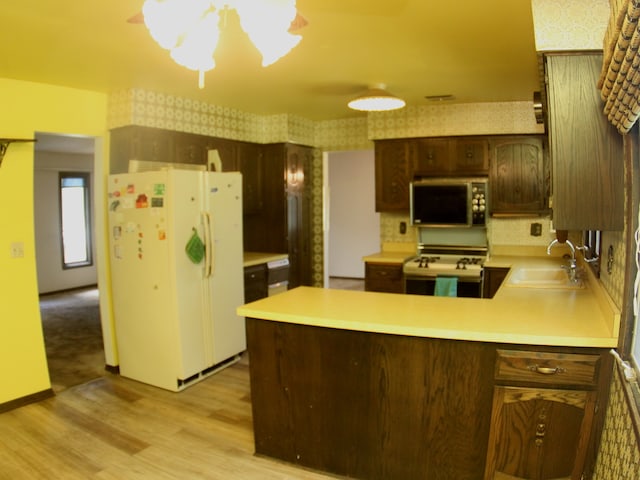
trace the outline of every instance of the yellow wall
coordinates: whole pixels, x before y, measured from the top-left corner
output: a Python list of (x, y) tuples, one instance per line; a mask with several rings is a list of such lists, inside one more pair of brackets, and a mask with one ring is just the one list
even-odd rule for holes
[[(45, 390), (50, 387), (40, 316), (36, 270), (33, 203), (34, 146), (30, 143), (10, 144), (0, 168), (0, 379), (0, 404)], [(34, 138), (35, 132), (69, 133), (100, 137), (106, 137), (107, 98), (105, 94), (6, 79), (0, 79), (0, 138)], [(24, 258), (11, 258), (11, 244), (20, 241), (24, 244)], [(105, 151), (101, 157), (108, 158)], [(100, 142), (103, 146), (109, 142)]]

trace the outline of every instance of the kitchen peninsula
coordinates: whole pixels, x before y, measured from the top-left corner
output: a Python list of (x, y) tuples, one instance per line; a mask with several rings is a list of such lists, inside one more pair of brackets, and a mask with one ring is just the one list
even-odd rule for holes
[[(594, 405), (605, 405), (612, 363), (608, 350), (617, 344), (619, 314), (600, 290), (594, 277), (588, 279), (585, 288), (568, 290), (502, 286), (493, 299), (433, 297), (301, 287), (239, 308), (238, 313), (246, 317), (256, 453), (310, 468), (361, 479), (492, 479), (497, 471), (528, 479), (532, 469), (547, 468), (548, 478), (578, 478), (592, 468), (604, 409)], [(492, 259), (495, 264), (512, 267), (521, 259)], [(510, 436), (526, 438), (529, 428), (531, 440), (515, 446)], [(525, 425), (516, 425), (511, 415), (516, 415)]]

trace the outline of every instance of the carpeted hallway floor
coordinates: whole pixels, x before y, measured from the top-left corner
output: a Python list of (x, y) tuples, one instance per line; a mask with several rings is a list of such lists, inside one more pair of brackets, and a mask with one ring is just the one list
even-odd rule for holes
[(98, 378), (106, 374), (103, 341), (100, 321), (98, 288), (91, 287), (59, 293), (40, 295), (40, 306), (50, 378), (54, 392), (58, 392), (70, 387)]

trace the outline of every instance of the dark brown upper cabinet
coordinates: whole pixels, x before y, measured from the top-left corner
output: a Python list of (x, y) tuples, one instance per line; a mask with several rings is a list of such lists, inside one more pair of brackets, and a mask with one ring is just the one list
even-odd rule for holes
[(489, 203), (491, 215), (531, 215), (548, 213), (548, 205), (549, 173), (545, 153), (543, 136), (493, 137), (490, 142), (491, 159), (490, 182), (491, 193)]
[(548, 100), (549, 138), (553, 171), (553, 221), (556, 228), (564, 230), (595, 230), (618, 231), (624, 228), (624, 168), (622, 144), (622, 137), (609, 122), (603, 112), (603, 105), (597, 85), (602, 63), (602, 55), (595, 53), (545, 54), (545, 66)]

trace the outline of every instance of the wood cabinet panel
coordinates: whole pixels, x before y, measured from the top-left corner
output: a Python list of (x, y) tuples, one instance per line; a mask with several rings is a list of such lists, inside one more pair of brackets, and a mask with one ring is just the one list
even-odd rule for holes
[(376, 211), (408, 211), (410, 206), (410, 182), (416, 177), (439, 176), (484, 176), (488, 174), (489, 164), (488, 141), (485, 137), (439, 137), (437, 138), (422, 138), (379, 140), (375, 141)]
[(403, 264), (378, 264), (370, 262), (365, 262), (365, 290), (370, 291), (394, 293), (404, 293), (403, 268)]
[(266, 264), (260, 264), (258, 265), (249, 266), (244, 268), (244, 281), (245, 303), (251, 302), (268, 296), (268, 273)]
[(410, 156), (413, 160), (410, 165), (412, 176), (420, 176), (445, 175), (451, 171), (452, 155), (455, 147), (452, 139), (446, 138), (425, 138), (423, 139), (411, 139), (409, 142), (409, 148)]
[[(611, 360), (606, 350), (556, 347), (537, 347), (381, 334), (247, 318), (247, 333), (256, 453), (299, 465), (348, 477), (378, 480), (388, 479), (481, 480), (511, 478), (542, 479), (578, 478), (595, 462), (598, 437), (595, 431), (604, 417)], [(598, 357), (609, 370), (598, 368), (596, 384), (585, 386), (530, 386), (521, 381), (493, 380), (500, 352), (521, 352), (521, 357), (553, 357), (582, 363), (581, 356)]]
[(622, 230), (624, 221), (624, 167), (621, 136), (605, 117), (597, 84), (602, 62), (602, 54), (546, 54), (545, 59), (549, 108), (549, 135), (553, 169), (553, 214), (555, 227), (564, 230)]
[(299, 465), (349, 477), (376, 480), (390, 479), (481, 480), (484, 469), (491, 408), (493, 348), (488, 344), (377, 334), (247, 319), (247, 328), (256, 453), (276, 458)]
[(289, 144), (270, 144), (263, 146), (263, 180), (262, 184), (264, 204), (261, 215), (245, 217), (245, 244), (248, 250), (281, 253), (288, 253), (290, 265), (290, 288), (302, 285), (312, 285), (311, 220), (312, 213), (310, 180), (313, 155), (313, 149), (309, 147)]
[(128, 126), (113, 129), (110, 134), (110, 173), (124, 173), (128, 172), (129, 160), (138, 160), (150, 162), (173, 162), (173, 150), (174, 138), (163, 130), (149, 127)]
[(410, 150), (409, 140), (404, 139), (375, 141), (375, 153), (376, 211), (409, 211), (409, 186), (413, 176), (413, 162)]
[(501, 478), (500, 474), (506, 474), (519, 479), (538, 480), (581, 478), (583, 460), (578, 448), (582, 433), (591, 431), (592, 413), (595, 407), (595, 393), (590, 391), (549, 389), (538, 389), (499, 386), (495, 388), (487, 466), (485, 480), (491, 480)]
[(208, 150), (217, 150), (221, 161), (222, 171), (240, 171), (243, 176), (243, 214), (259, 214), (263, 206), (263, 157), (261, 145), (188, 133), (145, 127), (129, 126), (115, 129), (111, 133), (111, 173), (122, 173), (128, 171), (128, 163), (130, 159), (149, 161), (203, 165), (208, 165)]
[(490, 189), (491, 187), (490, 208), (492, 215), (499, 214), (543, 213), (547, 211), (548, 193), (548, 171), (546, 167), (542, 137), (501, 137), (491, 139), (491, 152)]
[(455, 143), (455, 150), (453, 166), (452, 170), (457, 174), (464, 175), (478, 175), (480, 176), (487, 175), (489, 171), (489, 141), (485, 138), (458, 138)]
[(496, 366), (496, 381), (524, 381), (532, 384), (595, 386), (597, 378), (600, 356), (596, 355), (568, 354), (504, 350), (498, 350)]
[(238, 142), (231, 140), (219, 138), (207, 137), (206, 148), (212, 150), (216, 149), (221, 161), (223, 171), (240, 171), (239, 161), (238, 159), (239, 155), (238, 150)]
[(485, 298), (494, 298), (493, 297), (502, 284), (510, 269), (508, 268), (484, 267), (483, 272), (482, 289), (483, 287), (482, 297)]
[(242, 173), (243, 179), (243, 214), (250, 215), (260, 214), (263, 210), (264, 202), (263, 177), (264, 177), (264, 158), (261, 145), (244, 142), (237, 142), (237, 154), (236, 158), (238, 170)]
[(605, 350), (585, 351), (576, 350), (566, 351), (538, 349), (534, 350), (501, 348), (496, 351), (495, 383), (485, 480), (516, 478), (528, 480), (573, 479), (589, 478), (595, 461), (595, 456), (603, 414), (596, 415), (596, 405), (601, 402), (601, 407), (605, 405), (611, 366), (610, 356)]
[(172, 132), (167, 134), (173, 137), (173, 146), (174, 150), (173, 161), (179, 163), (203, 165), (207, 165), (208, 157), (207, 136), (196, 135), (182, 132)]

